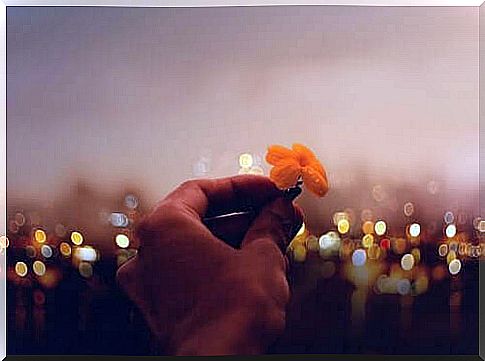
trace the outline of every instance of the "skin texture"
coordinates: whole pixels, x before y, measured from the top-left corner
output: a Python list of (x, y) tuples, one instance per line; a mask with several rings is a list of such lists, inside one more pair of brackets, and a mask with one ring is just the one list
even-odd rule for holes
[[(289, 264), (283, 252), (304, 218), (301, 210), (289, 200), (282, 197), (282, 193), (267, 177), (245, 175), (212, 180), (198, 180), (185, 182), (157, 204), (153, 211), (139, 223), (136, 234), (140, 241), (139, 253), (118, 270), (117, 277), (120, 286), (142, 312), (150, 328), (168, 353), (180, 355), (206, 355), (255, 354), (262, 353), (283, 332), (285, 325), (285, 311), (290, 295), (286, 274)], [(210, 230), (203, 222), (203, 217), (233, 212), (249, 206), (258, 211), (256, 217), (252, 221), (228, 220), (218, 225), (218, 231)], [(221, 239), (231, 241), (233, 237), (243, 237), (240, 249), (233, 248)]]

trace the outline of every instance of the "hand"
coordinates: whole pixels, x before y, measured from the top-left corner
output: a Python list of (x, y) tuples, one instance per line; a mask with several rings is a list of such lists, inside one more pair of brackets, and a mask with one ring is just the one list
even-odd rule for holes
[[(288, 201), (268, 178), (247, 175), (213, 180), (198, 180), (185, 182), (158, 204), (155, 208), (139, 225), (136, 232), (140, 242), (139, 253), (118, 270), (117, 277), (120, 286), (140, 309), (152, 331), (170, 353), (192, 355), (254, 354), (264, 352), (265, 348), (285, 329), (285, 310), (289, 297), (289, 288), (286, 277), (288, 262), (282, 251), (292, 238), (292, 231), (301, 225), (303, 217), (301, 210)], [(261, 211), (250, 225), (229, 224), (222, 228), (227, 235), (245, 233), (240, 249), (233, 248), (219, 239), (203, 224), (202, 219), (205, 215), (235, 211), (244, 205)]]

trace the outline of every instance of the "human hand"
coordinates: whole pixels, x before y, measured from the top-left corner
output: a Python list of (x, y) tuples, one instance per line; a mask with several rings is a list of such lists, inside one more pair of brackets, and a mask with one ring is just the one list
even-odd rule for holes
[[(292, 232), (301, 225), (303, 217), (302, 211), (289, 200), (282, 197), (282, 193), (265, 177), (246, 175), (213, 180), (198, 180), (186, 182), (162, 200), (137, 228), (140, 247), (138, 254), (118, 270), (117, 277), (120, 286), (140, 309), (152, 331), (170, 353), (195, 355), (252, 354), (261, 353), (285, 329), (285, 310), (289, 297), (289, 288), (286, 277), (288, 261), (282, 252), (293, 236)], [(220, 236), (230, 238), (237, 234), (245, 234), (240, 249), (233, 248), (216, 237), (201, 221), (205, 215), (231, 212), (248, 204), (260, 212), (251, 224), (229, 222), (217, 232)]]

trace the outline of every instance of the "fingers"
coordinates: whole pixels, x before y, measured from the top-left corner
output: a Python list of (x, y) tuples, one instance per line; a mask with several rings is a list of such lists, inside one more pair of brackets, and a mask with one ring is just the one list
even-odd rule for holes
[(191, 211), (193, 215), (199, 218), (213, 216), (231, 212), (235, 212), (248, 207), (259, 208), (271, 200), (281, 195), (282, 191), (278, 190), (274, 184), (266, 177), (251, 175), (243, 175), (239, 176), (209, 180), (193, 180), (184, 183), (170, 194), (164, 200), (170, 203), (179, 205)]
[(260, 213), (254, 221), (243, 240), (241, 248), (256, 247), (267, 247), (276, 246), (284, 253), (288, 244), (303, 222), (303, 214), (300, 208), (296, 208), (290, 200), (280, 197), (263, 207)]

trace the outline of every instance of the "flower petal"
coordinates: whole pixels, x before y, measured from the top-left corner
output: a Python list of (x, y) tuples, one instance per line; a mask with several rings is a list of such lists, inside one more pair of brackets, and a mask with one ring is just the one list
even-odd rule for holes
[(284, 164), (279, 165), (272, 168), (270, 172), (270, 178), (275, 184), (279, 189), (286, 189), (295, 186), (299, 176), (301, 175), (301, 168), (295, 159), (294, 161), (288, 161)]
[(310, 191), (319, 197), (323, 197), (327, 193), (329, 188), (328, 186), (328, 182), (325, 176), (317, 169), (312, 166), (307, 166), (302, 168), (302, 176), (304, 184), (308, 189)]
[(266, 155), (266, 161), (270, 164), (275, 166), (280, 165), (287, 164), (287, 162), (292, 160), (297, 161), (297, 154), (292, 150), (288, 148), (284, 147), (280, 145), (272, 145), (268, 147), (268, 151)]
[(303, 145), (298, 143), (296, 143), (292, 145), (292, 149), (298, 156), (299, 161), (301, 166), (306, 166), (315, 161), (319, 162), (318, 161), (315, 155), (310, 149)]

